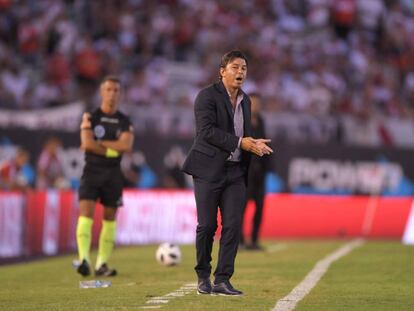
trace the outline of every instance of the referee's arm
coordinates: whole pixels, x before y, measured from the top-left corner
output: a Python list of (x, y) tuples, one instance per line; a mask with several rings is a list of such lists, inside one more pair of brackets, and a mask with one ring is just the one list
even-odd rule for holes
[(131, 131), (126, 131), (121, 133), (118, 139), (113, 141), (111, 140), (104, 140), (100, 141), (100, 144), (105, 147), (113, 149), (121, 153), (126, 152), (128, 152), (132, 150), (134, 138), (133, 132), (130, 130)]
[(83, 128), (85, 129), (81, 129), (81, 144), (80, 148), (81, 150), (93, 153), (100, 155), (106, 155), (107, 148), (97, 142), (94, 138), (93, 133), (91, 129)]
[(82, 121), (80, 127), (80, 136), (81, 144), (80, 148), (81, 150), (93, 153), (100, 155), (106, 155), (107, 150), (108, 149), (98, 143), (94, 138), (93, 131), (92, 132), (90, 117), (91, 117), (90, 113), (84, 113), (82, 119)]

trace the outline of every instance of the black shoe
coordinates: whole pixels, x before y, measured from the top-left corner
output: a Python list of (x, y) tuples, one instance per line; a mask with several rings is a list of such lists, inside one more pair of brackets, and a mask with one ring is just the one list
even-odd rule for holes
[(209, 278), (199, 278), (198, 280), (197, 293), (200, 294), (210, 294), (212, 291), (212, 286), (211, 282)]
[(243, 292), (236, 289), (232, 286), (228, 280), (226, 281), (224, 281), (217, 284), (214, 284), (212, 290), (212, 294), (218, 295), (235, 296), (239, 296), (243, 295)]
[(102, 264), (100, 268), (97, 270), (95, 270), (95, 276), (106, 276), (104, 277), (116, 276), (117, 274), (117, 270), (113, 269), (109, 269), (107, 265), (108, 264)]
[(85, 277), (90, 275), (90, 267), (88, 262), (84, 259), (83, 259), (79, 266), (77, 268), (77, 272), (83, 276)]

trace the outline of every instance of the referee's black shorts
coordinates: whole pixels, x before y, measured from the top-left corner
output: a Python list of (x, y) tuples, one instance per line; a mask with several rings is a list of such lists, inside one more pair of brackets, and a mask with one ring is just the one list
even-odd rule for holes
[(86, 164), (82, 176), (79, 189), (79, 200), (91, 200), (96, 201), (99, 199), (101, 204), (107, 207), (111, 207), (116, 208), (122, 205), (122, 201), (123, 179), (121, 170), (119, 165), (115, 166), (98, 166)]

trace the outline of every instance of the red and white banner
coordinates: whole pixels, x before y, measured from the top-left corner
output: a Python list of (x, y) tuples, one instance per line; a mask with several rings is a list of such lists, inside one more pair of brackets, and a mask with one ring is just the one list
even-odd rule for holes
[(42, 249), (44, 254), (49, 255), (58, 254), (59, 228), (60, 204), (60, 195), (59, 191), (55, 190), (50, 190), (46, 192), (44, 221), (43, 234), (43, 238)]
[(30, 111), (20, 111), (17, 114), (15, 110), (0, 109), (0, 128), (12, 128), (14, 127), (23, 128), (30, 130), (47, 129), (60, 130), (66, 132), (74, 132), (79, 130), (79, 122), (84, 111), (84, 104), (81, 102), (75, 102), (70, 104), (55, 108), (42, 109)]
[(142, 244), (166, 242), (183, 243), (193, 243), (195, 240), (196, 218), (196, 212), (194, 194), (190, 191), (170, 191), (125, 191), (123, 196), (124, 206), (119, 210), (117, 218), (117, 236), (116, 241), (120, 244)]
[(410, 245), (414, 245), (414, 201), (413, 201), (410, 212), (404, 232), (402, 240), (404, 244)]
[[(352, 237), (384, 238), (401, 239), (404, 235), (405, 241), (412, 240), (414, 224), (413, 198), (409, 197), (329, 196), (276, 194), (266, 196), (262, 226), (260, 234), (261, 238), (292, 238), (315, 237), (319, 238)], [(0, 257), (7, 257), (43, 255), (51, 255), (76, 250), (76, 226), (79, 210), (76, 192), (71, 191), (50, 191), (29, 192), (25, 194), (0, 192)], [(118, 245), (126, 245), (171, 242), (182, 244), (187, 243), (194, 243), (197, 221), (194, 194), (190, 191), (148, 190), (125, 190), (124, 195), (124, 206), (119, 209), (117, 220), (117, 234), (116, 241)], [(98, 204), (95, 213), (93, 231), (93, 245), (97, 246), (102, 218), (102, 207)], [(254, 205), (249, 203), (246, 213), (246, 218), (243, 230), (246, 234), (250, 234)]]
[[(406, 225), (413, 198), (407, 197), (345, 196), (295, 195), (289, 194), (272, 194), (266, 196), (261, 234), (265, 238), (288, 238), (315, 237), (319, 238), (352, 237), (385, 238), (401, 239)], [(252, 202), (246, 211), (245, 232), (251, 232), (251, 221), (254, 208)]]
[(0, 257), (15, 257), (23, 255), (23, 225), (24, 195), (19, 193), (0, 193)]
[(62, 191), (50, 190), (48, 191), (40, 191), (29, 193), (27, 197), (27, 207), (25, 220), (26, 236), (26, 252), (28, 256), (37, 255), (51, 255), (76, 249), (76, 241), (75, 236), (78, 213), (78, 205), (76, 193), (72, 191)]

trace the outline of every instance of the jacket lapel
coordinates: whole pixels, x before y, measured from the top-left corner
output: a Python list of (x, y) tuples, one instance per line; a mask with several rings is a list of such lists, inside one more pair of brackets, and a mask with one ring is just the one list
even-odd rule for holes
[(244, 122), (244, 136), (251, 136), (251, 115), (250, 106), (248, 103), (248, 96), (244, 93), (243, 92), (244, 96), (242, 102), (241, 101), (242, 106)]
[[(244, 122), (244, 136), (250, 136), (251, 134), (251, 115), (249, 101), (248, 96), (241, 90), (243, 94), (243, 99), (241, 103), (242, 107)], [(217, 85), (217, 86), (223, 97), (224, 98), (225, 106), (229, 116), (232, 123), (235, 121), (233, 121), (234, 115), (232, 105), (226, 89), (225, 90), (224, 84), (220, 81)]]
[(222, 94), (223, 97), (225, 102), (225, 106), (231, 120), (233, 121), (233, 110), (231, 102), (226, 89), (225, 90), (224, 84), (220, 81), (218, 84), (218, 88)]

